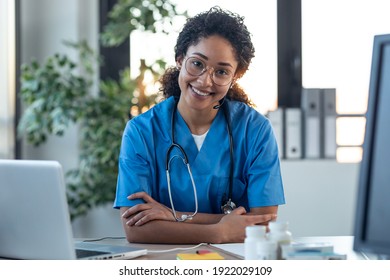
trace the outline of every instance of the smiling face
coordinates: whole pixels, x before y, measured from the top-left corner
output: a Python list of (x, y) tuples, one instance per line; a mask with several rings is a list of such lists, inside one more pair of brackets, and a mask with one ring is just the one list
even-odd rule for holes
[[(233, 78), (227, 85), (218, 85), (213, 82), (212, 75), (224, 75), (231, 73), (234, 75), (238, 65), (232, 45), (224, 38), (215, 35), (200, 40), (198, 44), (189, 47), (185, 57), (180, 57), (176, 64), (180, 68), (180, 72), (178, 81), (181, 90), (181, 94), (179, 102), (179, 107), (188, 110), (214, 110), (213, 106), (217, 105), (219, 100), (225, 96), (230, 86), (233, 82)], [(196, 76), (188, 72), (185, 65), (188, 58), (195, 59), (196, 66), (202, 63), (207, 68), (200, 76)]]

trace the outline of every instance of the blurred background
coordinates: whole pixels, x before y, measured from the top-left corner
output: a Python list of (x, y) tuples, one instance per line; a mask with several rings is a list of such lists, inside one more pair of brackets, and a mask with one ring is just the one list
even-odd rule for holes
[(173, 50), (177, 35), (186, 18), (217, 5), (244, 16), (245, 22), (253, 36), (256, 54), (248, 73), (240, 82), (262, 113), (267, 114), (280, 108), (301, 108), (302, 88), (331, 88), (336, 90), (335, 122), (337, 151), (334, 158), (294, 159), (282, 158), (282, 168), (287, 204), (280, 207), (279, 219), (290, 221), (291, 231), (297, 236), (320, 235), (352, 235), (359, 165), (362, 154), (373, 39), (374, 35), (390, 33), (389, 0), (263, 0), (255, 3), (249, 0), (152, 1), (108, 0), (2, 0), (0, 7), (0, 158), (47, 159), (60, 161), (66, 174), (75, 236), (92, 237), (123, 235), (119, 221), (119, 213), (111, 208), (115, 189), (116, 163), (121, 131), (128, 119), (146, 110), (158, 101), (156, 80), (164, 68), (175, 64)]

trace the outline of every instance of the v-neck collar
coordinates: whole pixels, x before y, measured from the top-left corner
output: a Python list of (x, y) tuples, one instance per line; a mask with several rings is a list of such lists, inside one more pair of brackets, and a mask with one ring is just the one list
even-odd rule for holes
[[(186, 153), (190, 164), (197, 172), (195, 173), (206, 173), (214, 167), (216, 163), (218, 165), (224, 153), (223, 152), (225, 145), (228, 152), (229, 146), (227, 127), (223, 111), (219, 110), (210, 127), (203, 144), (200, 150), (198, 150), (190, 130), (179, 111), (177, 109), (175, 119), (175, 141), (181, 145)], [(215, 153), (216, 148), (217, 149), (222, 152)]]

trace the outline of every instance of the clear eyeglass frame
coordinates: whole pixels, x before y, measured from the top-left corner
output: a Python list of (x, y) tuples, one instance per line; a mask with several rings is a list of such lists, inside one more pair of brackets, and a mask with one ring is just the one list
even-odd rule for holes
[(213, 67), (209, 66), (201, 59), (200, 58), (191, 56), (186, 59), (185, 64), (185, 68), (188, 74), (192, 76), (200, 76), (212, 69), (212, 74), (210, 74), (211, 79), (213, 83), (219, 86), (225, 86), (229, 84), (233, 81), (233, 78), (234, 74), (230, 70), (223, 68), (216, 69)]

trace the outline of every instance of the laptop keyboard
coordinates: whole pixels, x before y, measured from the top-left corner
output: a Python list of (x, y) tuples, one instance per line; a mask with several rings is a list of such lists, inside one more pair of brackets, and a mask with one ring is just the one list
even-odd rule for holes
[(99, 251), (89, 250), (80, 249), (76, 249), (76, 254), (77, 258), (84, 258), (92, 256), (107, 254), (110, 252)]

